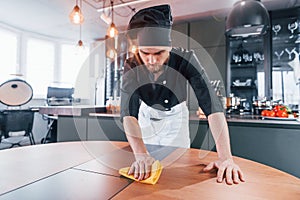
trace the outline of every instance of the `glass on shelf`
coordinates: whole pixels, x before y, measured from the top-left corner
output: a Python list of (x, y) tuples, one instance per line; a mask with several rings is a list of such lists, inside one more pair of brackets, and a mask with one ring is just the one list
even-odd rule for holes
[(234, 63), (240, 63), (242, 61), (242, 57), (240, 55), (234, 54), (232, 56), (232, 61), (233, 59)]
[(297, 30), (299, 25), (298, 26), (298, 21), (297, 20), (292, 23), (289, 23), (288, 26), (288, 30), (290, 30), (291, 34), (289, 38), (293, 38), (294, 36), (294, 31)]
[(252, 61), (252, 55), (247, 53), (248, 54), (243, 54), (243, 59), (245, 63), (253, 62)]
[(281, 58), (284, 53), (283, 49), (282, 51), (278, 52), (279, 51), (275, 51), (274, 53), (277, 57), (278, 60), (281, 60)]
[(240, 64), (251, 63), (253, 61), (253, 57), (252, 53), (251, 53), (247, 50), (244, 48), (242, 43), (241, 42), (237, 48), (237, 49), (232, 55), (232, 56), (231, 60), (232, 64)]
[(277, 25), (273, 25), (272, 28), (272, 29), (275, 34), (276, 37), (279, 32), (280, 32), (281, 28), (281, 25), (279, 24), (275, 24)]
[(296, 47), (294, 47), (294, 48), (290, 50), (291, 49), (285, 48), (285, 50), (288, 54), (289, 55), (288, 59), (291, 60), (292, 60), (292, 55), (296, 53), (297, 54), (298, 54), (296, 50)]
[(254, 52), (253, 55), (254, 60), (257, 62), (263, 61), (264, 60), (264, 56), (263, 53), (258, 52)]

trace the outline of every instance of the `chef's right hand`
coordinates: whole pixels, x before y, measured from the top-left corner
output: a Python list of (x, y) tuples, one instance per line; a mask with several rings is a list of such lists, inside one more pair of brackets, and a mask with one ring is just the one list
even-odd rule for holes
[(153, 163), (156, 160), (147, 153), (137, 153), (139, 154), (135, 154), (135, 160), (136, 160), (131, 166), (128, 172), (128, 175), (132, 175), (133, 174), (135, 179), (140, 180), (138, 181), (143, 180), (149, 178), (151, 174), (151, 168)]
[(200, 119), (205, 119), (206, 117), (206, 116), (200, 107), (199, 107), (197, 112), (196, 110), (196, 114), (199, 118)]

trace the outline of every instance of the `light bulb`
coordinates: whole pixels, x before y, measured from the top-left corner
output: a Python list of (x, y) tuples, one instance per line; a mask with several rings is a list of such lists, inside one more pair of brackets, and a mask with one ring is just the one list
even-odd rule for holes
[(80, 54), (84, 54), (85, 50), (85, 47), (82, 40), (79, 40), (77, 43), (77, 44), (75, 48), (75, 54), (80, 55)]
[(115, 24), (113, 23), (112, 22), (107, 32), (107, 35), (111, 38), (115, 37), (118, 33), (118, 29), (117, 31)]
[(71, 22), (75, 24), (82, 24), (84, 20), (84, 17), (78, 5), (76, 5), (73, 9), (69, 16)]
[(83, 47), (84, 46), (82, 40), (79, 40), (78, 42), (78, 46)]

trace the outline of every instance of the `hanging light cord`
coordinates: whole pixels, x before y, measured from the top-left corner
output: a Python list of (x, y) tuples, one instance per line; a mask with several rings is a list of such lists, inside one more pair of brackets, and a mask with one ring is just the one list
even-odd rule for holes
[[(79, 42), (80, 40), (82, 44), (82, 25), (80, 22), (79, 30), (80, 28), (79, 33)], [(82, 9), (82, 0), (80, 0), (80, 13)], [(77, 1), (78, 0), (76, 0), (76, 1)]]
[[(123, 15), (119, 13), (114, 10), (113, 12), (117, 15), (121, 17), (129, 17), (131, 14), (136, 12), (136, 8), (130, 7), (132, 6), (127, 5), (127, 8), (131, 9), (129, 10), (131, 11), (127, 14)], [(102, 8), (104, 13), (105, 13), (105, 10), (106, 6), (105, 6), (107, 1), (105, 0), (103, 2)], [(121, 0), (119, 1), (122, 3), (126, 3), (125, 1)], [(110, 10), (107, 15), (108, 17), (111, 13)], [(111, 0), (110, 4), (114, 1), (112, 0)]]
[[(82, 25), (80, 23), (80, 41), (82, 38), (81, 39), (82, 36)], [(82, 0), (80, 0), (80, 12), (82, 12)], [(76, 1), (77, 1), (78, 0), (76, 0)]]
[[(123, 15), (115, 11), (115, 15), (116, 14), (121, 17), (129, 17), (131, 14), (136, 12), (136, 8), (130, 7), (132, 6), (127, 5), (127, 8), (131, 9), (129, 10), (131, 11), (127, 14)], [(127, 3), (122, 0), (119, 1), (122, 3)]]
[(114, 21), (114, 15), (113, 4), (113, 0), (111, 0), (111, 6), (112, 20), (112, 24)]
[(79, 38), (81, 41), (82, 33), (82, 28), (80, 23), (79, 29), (80, 28), (79, 34)]

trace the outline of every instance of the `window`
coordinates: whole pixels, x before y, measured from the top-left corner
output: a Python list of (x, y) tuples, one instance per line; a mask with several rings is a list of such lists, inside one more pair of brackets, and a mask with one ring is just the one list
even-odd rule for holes
[(9, 74), (16, 74), (17, 72), (17, 52), (18, 46), (17, 39), (17, 35), (12, 32), (7, 31), (0, 29), (0, 53), (1, 57), (0, 62), (0, 83), (1, 83), (13, 77)]
[(13, 28), (4, 26), (0, 22), (0, 53), (1, 57), (0, 62), (0, 85), (6, 81), (16, 77), (17, 74), (23, 75), (20, 77), (30, 84), (33, 89), (33, 98), (46, 98), (48, 86), (55, 85), (66, 87), (75, 87), (75, 84), (78, 74), (88, 58), (90, 51), (89, 46), (87, 46), (83, 49), (79, 49), (73, 44), (66, 44), (66, 42), (56, 40), (35, 34), (27, 33)]
[(26, 67), (27, 65), (26, 74), (26, 79), (33, 89), (33, 93), (35, 98), (39, 98), (43, 97), (44, 98), (46, 97), (47, 89), (48, 85), (53, 82), (54, 73), (55, 53), (55, 48), (54, 43), (48, 42), (43, 40), (33, 39), (29, 39), (27, 43), (27, 59)]
[(80, 51), (76, 49), (74, 45), (70, 45), (64, 44), (63, 46), (62, 44), (61, 57), (61, 82), (64, 83), (71, 84), (73, 87), (82, 66), (89, 54), (89, 50), (86, 46), (84, 49), (80, 49)]
[(258, 99), (263, 99), (265, 96), (265, 86), (264, 82), (265, 74), (264, 72), (257, 72), (257, 79), (258, 95)]
[(295, 75), (294, 76), (295, 71), (274, 71), (272, 72), (273, 92), (273, 99), (276, 100), (281, 100), (287, 105), (295, 109), (297, 107), (295, 106), (299, 104), (299, 97), (300, 99), (299, 92), (299, 88), (300, 86), (296, 84)]

